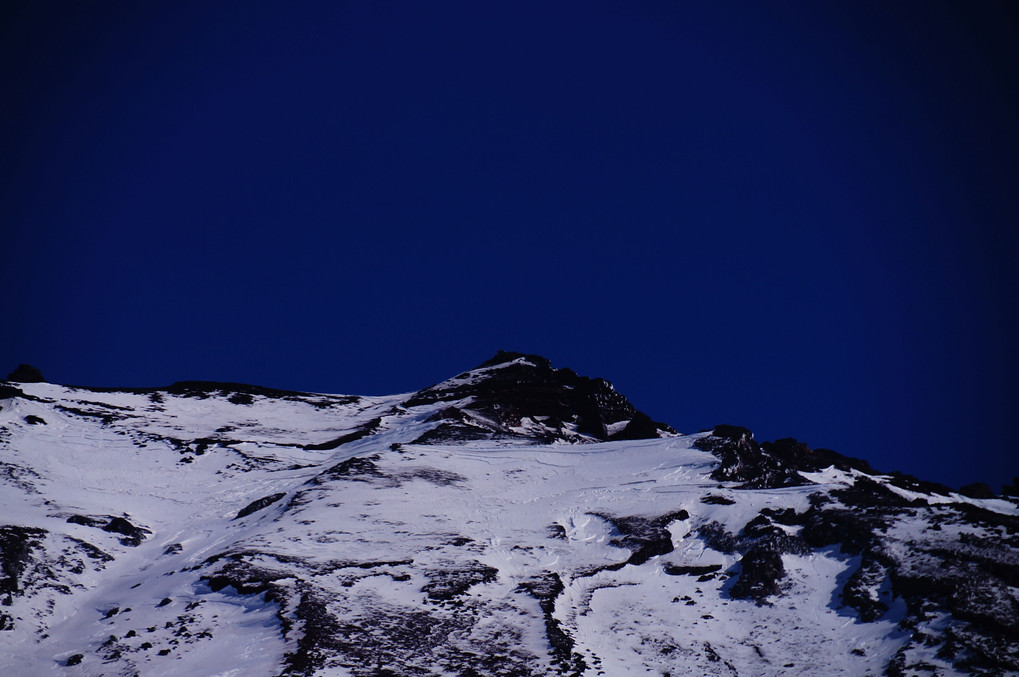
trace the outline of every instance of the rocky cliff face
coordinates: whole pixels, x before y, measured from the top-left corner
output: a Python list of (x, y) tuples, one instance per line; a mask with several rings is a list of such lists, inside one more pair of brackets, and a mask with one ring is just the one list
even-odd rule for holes
[(502, 353), (477, 368), (413, 394), (378, 397), (300, 393), (233, 384), (191, 382), (153, 389), (97, 390), (26, 381), (0, 387), (0, 673), (326, 675), (1006, 674), (1019, 672), (1019, 511), (1015, 498), (971, 488), (966, 495), (903, 475), (878, 473), (865, 462), (787, 439), (758, 444), (749, 430), (728, 425), (686, 436), (641, 414), (605, 380), (584, 378), (533, 355)]
[[(834, 546), (861, 559), (858, 568), (847, 578), (839, 593), (843, 603), (857, 612), (862, 622), (871, 622), (888, 613), (890, 599), (902, 599), (908, 609), (900, 625), (913, 632), (886, 667), (888, 674), (899, 675), (936, 666), (913, 655), (930, 653), (959, 670), (991, 674), (1019, 670), (1019, 516), (1013, 510), (1001, 510), (1001, 502), (972, 501), (946, 487), (901, 474), (881, 475), (864, 462), (826, 450), (814, 450), (790, 438), (758, 446), (749, 430), (723, 425), (695, 444), (717, 455), (723, 461), (712, 473), (713, 479), (742, 482), (741, 488), (773, 488), (814, 484), (821, 476), (842, 477), (845, 486), (811, 495), (808, 511), (763, 512), (742, 530), (752, 538), (742, 544), (744, 568), (736, 590), (758, 598), (777, 590), (776, 583), (784, 575), (776, 554)], [(798, 537), (790, 540), (782, 527), (799, 527)], [(770, 556), (769, 564), (761, 567), (762, 552)], [(745, 561), (753, 555), (749, 570)]]

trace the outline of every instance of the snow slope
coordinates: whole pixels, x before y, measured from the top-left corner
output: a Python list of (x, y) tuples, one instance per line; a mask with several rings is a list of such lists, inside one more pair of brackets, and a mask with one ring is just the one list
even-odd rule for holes
[[(183, 384), (163, 390), (99, 391), (41, 383), (11, 384), (0, 403), (0, 628), (0, 675), (562, 675), (1001, 674), (1018, 669), (1016, 503), (933, 492), (840, 464), (796, 471), (743, 436), (720, 430), (684, 436), (648, 422), (598, 381), (586, 381), (524, 356), (508, 357), (418, 393), (375, 398), (292, 393), (225, 384)], [(785, 479), (751, 489), (740, 471), (767, 462)], [(965, 597), (951, 588), (980, 569), (992, 572)], [(623, 430), (646, 432), (648, 439), (611, 439)], [(586, 415), (563, 418), (562, 401)], [(589, 387), (597, 412), (577, 397)]]

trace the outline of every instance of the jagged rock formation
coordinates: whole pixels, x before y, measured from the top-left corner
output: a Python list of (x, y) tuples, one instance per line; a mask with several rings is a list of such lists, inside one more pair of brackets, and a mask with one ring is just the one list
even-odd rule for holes
[(477, 368), (409, 396), (369, 397), (299, 393), (238, 384), (183, 382), (166, 388), (88, 389), (25, 381), (0, 388), (0, 674), (29, 674), (40, 665), (103, 674), (393, 675), (857, 674), (1009, 674), (1019, 672), (1019, 504), (977, 485), (958, 492), (789, 439), (758, 443), (750, 431), (733, 425), (685, 436), (641, 414), (605, 380), (584, 378), (534, 355), (502, 353)]
[[(889, 665), (889, 674), (904, 674), (926, 663), (909, 660), (918, 644), (961, 669), (977, 672), (1019, 671), (1019, 527), (1019, 517), (1012, 510), (1004, 514), (974, 501), (952, 500), (966, 494), (898, 473), (882, 476), (865, 462), (826, 450), (813, 450), (791, 438), (758, 446), (749, 430), (721, 425), (696, 443), (723, 460), (711, 477), (742, 483), (740, 488), (773, 488), (813, 483), (810, 473), (835, 472), (853, 480), (844, 487), (811, 495), (811, 508), (801, 513), (762, 514), (744, 529), (759, 531), (772, 523), (787, 527), (800, 526), (799, 542), (791, 547), (766, 542), (763, 550), (759, 538), (741, 559), (744, 571), (732, 594), (760, 599), (779, 591), (777, 584), (784, 575), (777, 553), (832, 546), (862, 559), (841, 590), (842, 602), (858, 611), (862, 621), (871, 622), (888, 612), (890, 598), (904, 599), (909, 612), (901, 624), (914, 632)], [(943, 634), (932, 634), (925, 622), (935, 618), (954, 621)], [(768, 535), (782, 539), (784, 532), (772, 529)], [(746, 583), (748, 564), (754, 578)]]
[(645, 414), (639, 411), (607, 381), (579, 376), (569, 368), (554, 369), (548, 360), (540, 356), (500, 351), (497, 355), (473, 370), (418, 392), (402, 404), (407, 408), (438, 403), (449, 403), (433, 416), (440, 424), (417, 441), (423, 442), (511, 438), (520, 438), (545, 442), (577, 440), (630, 440), (654, 438), (676, 433), (669, 425), (654, 422)]

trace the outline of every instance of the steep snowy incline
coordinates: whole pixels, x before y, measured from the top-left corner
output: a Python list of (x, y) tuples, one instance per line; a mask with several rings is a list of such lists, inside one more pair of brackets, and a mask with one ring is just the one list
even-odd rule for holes
[(931, 674), (1001, 674), (1019, 671), (1019, 509), (1006, 497), (976, 499), (899, 475), (881, 475), (860, 461), (786, 440), (759, 445), (747, 430), (730, 426), (688, 436), (649, 420), (604, 381), (580, 377), (535, 356), (504, 352), (477, 368), (417, 393), (378, 398), (297, 393), (231, 384), (188, 382), (161, 389), (106, 391), (33, 383), (0, 385), (0, 675), (422, 675)]
[[(22, 384), (26, 396), (6, 400), (0, 415), (3, 427), (0, 469), (8, 482), (0, 486), (5, 527), (0, 528), (0, 549), (4, 557), (6, 608), (0, 606), (1, 641), (14, 644), (0, 654), (0, 673), (6, 660), (14, 661), (19, 674), (33, 674), (79, 645), (100, 647), (111, 637), (97, 620), (114, 608), (142, 607), (132, 615), (147, 620), (144, 610), (194, 583), (171, 575), (173, 555), (187, 550), (196, 557), (252, 535), (231, 520), (249, 502), (303, 480), (319, 464), (334, 459), (336, 451), (311, 451), (302, 446), (329, 439), (364, 424), (390, 409), (401, 398), (345, 398), (305, 400), (254, 398), (249, 402), (231, 403), (228, 395), (199, 397), (166, 393), (95, 392), (42, 384)], [(256, 672), (271, 673), (284, 649), (279, 631), (274, 631), (251, 647), (278, 646), (274, 656)], [(219, 603), (233, 610), (220, 613), (221, 620), (248, 610), (252, 602), (238, 598)], [(265, 611), (266, 622), (279, 623), (270, 609)], [(145, 640), (158, 650), (155, 631)]]

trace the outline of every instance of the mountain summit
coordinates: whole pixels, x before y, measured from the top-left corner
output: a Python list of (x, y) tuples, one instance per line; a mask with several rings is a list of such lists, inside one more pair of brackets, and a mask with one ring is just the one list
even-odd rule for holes
[(554, 369), (549, 360), (539, 356), (502, 351), (475, 369), (421, 391), (405, 402), (404, 406), (413, 407), (443, 402), (451, 404), (436, 415), (441, 424), (431, 431), (423, 441), (481, 439), (520, 437), (546, 442), (561, 441), (596, 441), (650, 439), (676, 434), (669, 425), (654, 422), (645, 414), (639, 411), (605, 379), (581, 377), (567, 368)]
[(685, 436), (641, 413), (606, 381), (579, 376), (538, 356), (502, 352), (476, 368), (414, 393), (375, 397), (294, 392), (237, 384), (192, 381), (161, 388), (105, 389), (60, 386), (30, 379), (0, 384), (0, 674), (164, 675), (707, 675), (1014, 674), (1019, 672), (1019, 501), (976, 488), (964, 494), (902, 474), (877, 472), (865, 462), (788, 439), (759, 443), (748, 429), (727, 425)]

